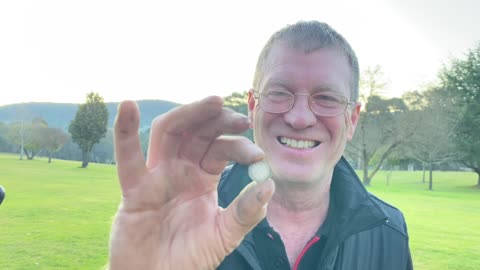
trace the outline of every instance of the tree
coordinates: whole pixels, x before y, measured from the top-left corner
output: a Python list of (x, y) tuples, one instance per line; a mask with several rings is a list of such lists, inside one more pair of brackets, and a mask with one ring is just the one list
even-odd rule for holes
[(390, 155), (406, 140), (410, 137), (412, 132), (406, 120), (406, 112), (408, 110), (402, 100), (397, 98), (385, 99), (374, 95), (370, 95), (365, 110), (361, 112), (360, 118), (357, 131), (347, 150), (349, 154), (360, 158), (363, 172), (363, 176), (362, 180), (365, 185), (369, 185), (375, 175)]
[(10, 123), (7, 136), (9, 142), (13, 144), (18, 146), (19, 155), (19, 159), (23, 161), (23, 156), (25, 152), (25, 146), (28, 142), (28, 140), (30, 137), (31, 128), (31, 124), (23, 120), (19, 122)]
[(26, 155), (28, 160), (34, 159), (34, 158), (38, 151), (42, 148), (41, 143), (41, 137), (40, 130), (48, 125), (46, 123), (42, 118), (34, 118), (31, 122), (27, 122), (23, 121), (17, 122), (10, 124), (8, 134), (8, 139), (11, 143), (19, 146), (20, 150), (20, 159), (23, 160), (23, 154)]
[(41, 143), (42, 147), (46, 150), (48, 158), (48, 163), (51, 163), (51, 161), (53, 153), (57, 152), (58, 151), (66, 144), (69, 139), (69, 135), (62, 130), (63, 129), (46, 127), (40, 131), (41, 139)]
[[(224, 98), (224, 106), (229, 108), (239, 113), (246, 115), (248, 115), (248, 104), (247, 106), (248, 98), (248, 93), (249, 92), (245, 91), (241, 93), (237, 92), (233, 92), (231, 95)], [(246, 137), (253, 141), (253, 132), (250, 128), (241, 134), (241, 135)]]
[(412, 107), (410, 113), (409, 122), (416, 126), (415, 131), (411, 137), (403, 147), (408, 156), (421, 162), (429, 168), (429, 190), (433, 190), (433, 165), (455, 160), (459, 157), (455, 146), (452, 142), (451, 138), (455, 132), (456, 126), (448, 117), (445, 104), (442, 103), (442, 93), (437, 89), (431, 89), (422, 95), (414, 94), (418, 98), (417, 103), (422, 106)]
[(24, 106), (22, 106), (17, 109), (16, 114), (18, 118), (20, 124), (14, 128), (15, 133), (10, 133), (10, 139), (20, 146), (19, 151), (19, 159), (23, 161), (24, 148), (26, 132), (26, 130), (25, 126), (27, 125), (28, 119), (31, 119)]
[(411, 135), (411, 129), (405, 119), (405, 113), (408, 109), (402, 99), (396, 98), (386, 99), (377, 95), (386, 87), (387, 83), (379, 66), (365, 70), (362, 75), (361, 86), (363, 91), (361, 98), (366, 107), (362, 111), (355, 136), (349, 144), (347, 150), (347, 154), (352, 157), (359, 159), (363, 172), (363, 184), (368, 185), (389, 156)]
[(114, 157), (114, 148), (113, 143), (114, 139), (113, 130), (109, 129), (106, 133), (105, 137), (100, 140), (100, 142), (93, 147), (92, 154), (92, 160), (98, 163), (107, 163), (111, 164), (113, 161)]
[(73, 141), (78, 144), (82, 152), (82, 168), (86, 168), (88, 165), (91, 152), (94, 145), (100, 141), (106, 134), (108, 121), (108, 111), (103, 99), (99, 94), (91, 92), (87, 94), (86, 103), (79, 105), (75, 118), (71, 122), (68, 129)]
[(82, 161), (82, 151), (79, 146), (79, 145), (73, 142), (69, 133), (69, 140), (64, 144), (62, 148), (53, 154), (53, 156), (60, 159), (69, 160)]
[(15, 122), (10, 124), (8, 128), (8, 132), (7, 137), (8, 141), (13, 144), (19, 146), (19, 160), (23, 160), (24, 149), (24, 145), (26, 134), (26, 127), (25, 129), (26, 124), (23, 120), (19, 122)]
[(24, 152), (26, 155), (28, 160), (32, 160), (38, 152), (42, 149), (43, 139), (43, 130), (48, 128), (48, 124), (45, 120), (40, 117), (36, 117), (32, 120), (31, 124), (26, 127), (26, 134), (24, 142)]
[(478, 176), (477, 187), (480, 187), (480, 43), (473, 49), (469, 50), (464, 59), (453, 59), (449, 67), (445, 66), (439, 75), (445, 103), (451, 104), (450, 113), (458, 122), (455, 134), (452, 138), (458, 148), (462, 153), (461, 162), (466, 166), (472, 169)]
[(14, 144), (11, 143), (8, 139), (9, 130), (9, 126), (6, 124), (0, 121), (0, 152), (13, 152), (14, 150)]
[(385, 77), (385, 75), (383, 71), (379, 65), (374, 66), (376, 67), (367, 67), (367, 69), (363, 71), (360, 80), (360, 88), (361, 92), (360, 97), (362, 101), (366, 103), (369, 96), (371, 95), (375, 95), (379, 96), (386, 89), (388, 85), (388, 81)]

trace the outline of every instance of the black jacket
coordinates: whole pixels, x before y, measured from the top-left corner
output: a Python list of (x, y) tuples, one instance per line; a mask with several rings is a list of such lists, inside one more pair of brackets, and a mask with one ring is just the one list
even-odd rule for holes
[[(406, 270), (413, 269), (409, 247), (407, 230), (403, 215), (398, 209), (382, 201), (368, 192), (346, 160), (342, 158), (335, 167), (331, 187), (330, 204), (329, 213), (323, 227), (328, 223), (329, 230), (320, 257), (319, 264), (310, 269), (323, 270)], [(219, 183), (218, 189), (219, 205), (226, 208), (245, 186), (251, 181), (248, 176), (247, 166), (235, 164), (226, 168)], [(252, 232), (250, 232), (235, 251), (228, 255), (217, 269), (222, 270), (262, 270), (261, 264), (255, 252)]]

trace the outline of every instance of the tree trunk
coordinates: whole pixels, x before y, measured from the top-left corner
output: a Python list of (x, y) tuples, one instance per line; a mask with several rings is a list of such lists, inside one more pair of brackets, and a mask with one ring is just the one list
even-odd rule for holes
[(83, 150), (85, 151), (82, 151), (82, 168), (86, 168), (88, 167), (89, 159), (89, 152), (91, 151), (87, 150)]
[(51, 163), (51, 159), (52, 155), (50, 151), (48, 153), (48, 163)]
[(387, 185), (388, 187), (390, 183), (390, 179), (392, 174), (392, 169), (391, 167), (387, 173)]
[(365, 139), (365, 122), (368, 118), (364, 118), (364, 121), (360, 121), (360, 128), (362, 143), (362, 150), (361, 148), (362, 154), (362, 161), (363, 176), (362, 181), (365, 186), (369, 186), (370, 184), (370, 180), (368, 177), (368, 156)]
[(425, 162), (422, 162), (423, 168), (422, 182), (424, 185), (425, 181), (426, 167)]
[(429, 165), (429, 190), (433, 190), (433, 165), (431, 162)]
[(23, 142), (21, 143), (20, 152), (20, 160), (23, 160), (24, 149)]
[(33, 154), (33, 150), (32, 153), (31, 155), (30, 155), (27, 149), (23, 148), (24, 150), (24, 152), (27, 158), (27, 160), (32, 160), (34, 156)]
[(477, 188), (480, 188), (480, 169), (474, 171), (476, 172), (478, 176), (477, 181)]
[(21, 141), (20, 156), (20, 160), (23, 160), (24, 144), (24, 132), (23, 119), (21, 122), (21, 133), (20, 131)]
[(88, 158), (88, 154), (86, 154), (84, 153), (82, 160), (82, 168), (87, 168), (88, 166), (89, 161)]
[(368, 176), (368, 159), (367, 155), (366, 150), (363, 150), (363, 161), (362, 165), (363, 169), (363, 184), (367, 186), (371, 185), (370, 184), (370, 180)]
[(369, 181), (370, 182), (378, 171), (383, 165), (383, 163), (386, 159), (392, 152), (394, 149), (398, 144), (399, 143), (394, 143), (384, 152), (379, 162), (376, 167), (368, 177)]

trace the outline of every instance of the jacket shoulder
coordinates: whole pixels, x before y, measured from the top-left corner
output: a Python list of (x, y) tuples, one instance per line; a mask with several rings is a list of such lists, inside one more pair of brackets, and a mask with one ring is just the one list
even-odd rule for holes
[(388, 203), (374, 195), (370, 193), (369, 194), (370, 198), (387, 214), (387, 218), (388, 218), (385, 224), (385, 226), (389, 227), (394, 230), (408, 238), (408, 235), (406, 223), (403, 213), (396, 207)]

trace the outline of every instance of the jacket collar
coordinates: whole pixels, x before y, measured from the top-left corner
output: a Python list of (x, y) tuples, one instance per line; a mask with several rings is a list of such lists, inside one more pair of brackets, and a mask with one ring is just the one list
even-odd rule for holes
[[(382, 224), (389, 218), (376, 201), (372, 200), (371, 196), (365, 188), (356, 174), (343, 156), (336, 165), (334, 169), (330, 193), (330, 200), (329, 213), (324, 224), (327, 228), (322, 228), (320, 232), (328, 234), (327, 239), (322, 257), (327, 255), (328, 251), (332, 251), (345, 239), (351, 235)], [(248, 165), (235, 164), (227, 167), (222, 176), (218, 188), (219, 205), (222, 207), (227, 207), (246, 185), (252, 181), (248, 175)], [(253, 269), (258, 269), (258, 262), (251, 262), (256, 257), (253, 248), (253, 239), (249, 233), (237, 249), (252, 265)], [(261, 222), (265, 224), (265, 220)]]

